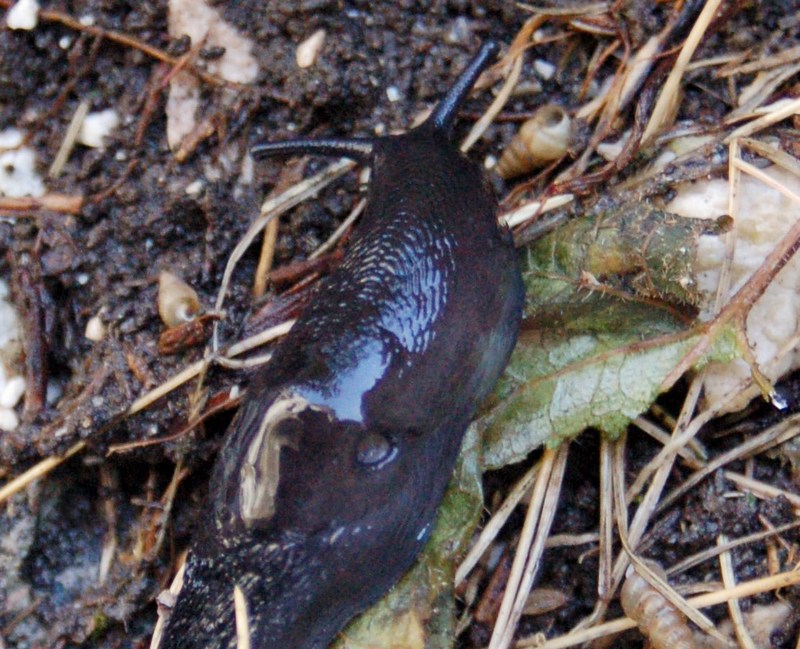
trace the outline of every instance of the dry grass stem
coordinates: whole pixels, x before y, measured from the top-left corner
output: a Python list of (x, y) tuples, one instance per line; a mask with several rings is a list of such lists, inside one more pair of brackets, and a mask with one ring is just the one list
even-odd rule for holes
[(775, 67), (782, 66), (797, 61), (800, 56), (800, 46), (785, 49), (773, 55), (759, 56), (755, 60), (733, 66), (727, 66), (716, 73), (717, 77), (723, 78), (740, 75), (745, 75)]
[(710, 461), (710, 462), (682, 481), (678, 487), (663, 498), (659, 505), (658, 510), (660, 511), (668, 507), (706, 477), (720, 468), (734, 461), (750, 457), (787, 441), (797, 436), (800, 432), (800, 414), (794, 414), (781, 421), (757, 435), (748, 438), (740, 444)]
[(537, 216), (564, 206), (572, 202), (575, 197), (571, 194), (564, 194), (545, 199), (544, 201), (531, 201), (500, 216), (500, 221), (509, 227), (512, 228), (522, 225), (533, 217)]
[(603, 436), (601, 440), (600, 453), (600, 503), (599, 526), (599, 559), (597, 592), (600, 599), (605, 599), (610, 596), (609, 591), (611, 584), (611, 570), (613, 563), (614, 490), (613, 485), (615, 481), (614, 473), (616, 466), (614, 459), (614, 452), (615, 444)]
[(265, 227), (262, 241), (262, 245), (256, 271), (253, 292), (254, 298), (260, 298), (265, 294), (268, 283), (268, 276), (273, 264), (275, 249), (279, 228), (279, 220), (276, 218), (270, 220)]
[(165, 541), (167, 532), (169, 528), (168, 523), (170, 519), (176, 496), (179, 485), (190, 472), (183, 467), (183, 463), (179, 460), (175, 466), (173, 472), (172, 477), (161, 499), (161, 514), (158, 532), (154, 543), (148, 554), (151, 557), (157, 557)]
[[(259, 216), (250, 226), (245, 234), (231, 253), (228, 259), (215, 303), (215, 311), (221, 311), (230, 281), (234, 270), (239, 260), (268, 222), (315, 194), (334, 180), (355, 167), (354, 161), (344, 159), (331, 164), (321, 172), (295, 185), (278, 195), (269, 199), (262, 204)], [(215, 323), (212, 338), (212, 346), (215, 352), (218, 348), (218, 323)]]
[(556, 450), (546, 449), (541, 460), (541, 468), (535, 484), (533, 494), (525, 524), (530, 530), (525, 535), (525, 527), (516, 551), (511, 573), (488, 649), (506, 649), (513, 643), (513, 636), (520, 618), (533, 583), (556, 510), (568, 454), (569, 444), (565, 443)]
[[(687, 600), (688, 604), (699, 609), (724, 603), (732, 599), (750, 597), (762, 593), (769, 592), (792, 586), (800, 583), (800, 571), (788, 571), (771, 576), (740, 583), (732, 588), (725, 588), (694, 597)], [(619, 633), (636, 627), (636, 622), (626, 617), (578, 631), (542, 643), (529, 641), (524, 639), (516, 643), (515, 647), (537, 647), (537, 649), (564, 649), (568, 647), (577, 646), (601, 638)]]
[(78, 105), (68, 126), (65, 134), (48, 172), (49, 178), (57, 178), (60, 174), (74, 146), (84, 120), (90, 108), (90, 102), (84, 98)]
[(545, 543), (545, 548), (570, 547), (592, 544), (599, 542), (599, 534), (591, 532), (583, 534), (558, 534), (549, 536)]
[(671, 108), (672, 103), (680, 94), (680, 84), (687, 67), (697, 47), (721, 4), (721, 0), (708, 0), (691, 30), (662, 89), (643, 134), (642, 141), (646, 142), (666, 126), (668, 116), (675, 113)]
[(248, 605), (244, 594), (239, 585), (235, 583), (233, 593), (236, 634), (237, 643), (236, 645), (237, 649), (250, 649), (251, 645), (250, 638), (249, 622)]
[(668, 575), (678, 574), (715, 557), (721, 552), (774, 537), (784, 532), (795, 528), (800, 527), (800, 520), (774, 528), (770, 528), (764, 531), (751, 534), (729, 542), (722, 546), (712, 546), (701, 552), (686, 558), (672, 566), (666, 571)]
[[(665, 446), (670, 442), (670, 435), (658, 426), (644, 417), (640, 416), (634, 419), (632, 423), (641, 430), (652, 437), (661, 444)], [(677, 453), (689, 466), (696, 469), (700, 469), (703, 465), (703, 459), (697, 451), (697, 446), (692, 444), (695, 440), (690, 440), (687, 445), (678, 449)]]
[[(727, 603), (730, 617), (737, 640), (741, 649), (756, 649), (756, 645), (750, 636), (746, 628), (738, 598), (732, 598)], [(719, 558), (721, 576), (725, 588), (730, 589), (734, 587), (736, 583), (731, 554), (729, 550), (725, 550), (720, 553)], [(718, 535), (717, 544), (721, 546), (726, 545), (728, 541), (725, 535)]]
[(800, 114), (800, 97), (783, 102), (778, 107), (759, 118), (752, 121), (736, 129), (726, 136), (723, 142), (726, 144), (734, 139), (748, 137), (772, 125), (782, 121), (794, 115)]
[(538, 473), (540, 465), (536, 464), (527, 471), (519, 481), (514, 485), (501, 505), (483, 528), (477, 540), (456, 570), (454, 581), (455, 586), (460, 585), (475, 566), (486, 550), (491, 544), (519, 503), (530, 490)]
[(226, 354), (222, 355), (209, 354), (204, 358), (188, 366), (183, 370), (133, 402), (126, 411), (126, 415), (130, 416), (142, 410), (172, 391), (206, 370), (214, 362), (233, 364), (232, 358), (273, 340), (287, 333), (295, 323), (291, 320), (267, 329), (244, 340), (231, 345)]
[(781, 497), (781, 496), (787, 499), (795, 509), (800, 509), (800, 496), (778, 488), (758, 480), (730, 471), (725, 471), (724, 476), (728, 479), (733, 482), (741, 489), (761, 499), (771, 499)]
[[(779, 149), (764, 141), (751, 138), (740, 138), (739, 143), (740, 147), (745, 148), (754, 153), (764, 158), (769, 160), (775, 165), (800, 177), (800, 160), (782, 150)], [(769, 180), (775, 182), (770, 176)]]
[(751, 164), (739, 158), (734, 159), (734, 166), (738, 169), (759, 180), (766, 185), (780, 193), (791, 200), (800, 204), (800, 196), (792, 191), (790, 189)]
[(66, 453), (60, 456), (52, 456), (40, 461), (21, 474), (11, 480), (0, 488), (0, 504), (4, 503), (10, 498), (27, 487), (32, 483), (46, 475), (72, 456), (81, 451), (86, 447), (86, 441), (79, 441), (67, 450)]
[(109, 464), (103, 464), (99, 468), (100, 483), (105, 493), (102, 498), (103, 511), (106, 527), (98, 570), (98, 583), (102, 586), (106, 581), (117, 549), (117, 534), (116, 530), (118, 518), (114, 500), (111, 496), (118, 487), (116, 469)]
[(546, 449), (537, 465), (537, 474), (523, 527), (521, 531), (514, 559), (490, 643), (489, 649), (498, 649), (503, 636), (506, 635), (510, 622), (515, 595), (522, 580), (525, 564), (525, 560), (531, 547), (542, 507), (548, 481), (555, 459), (555, 450)]
[(326, 241), (317, 248), (314, 252), (309, 255), (309, 259), (315, 259), (331, 250), (335, 245), (354, 223), (363, 212), (366, 206), (366, 199), (360, 199), (350, 213), (336, 229)]
[(523, 57), (521, 53), (516, 56), (509, 74), (500, 91), (487, 109), (484, 114), (473, 126), (467, 136), (462, 143), (460, 148), (462, 152), (467, 152), (480, 138), (506, 103), (518, 81), (522, 69)]

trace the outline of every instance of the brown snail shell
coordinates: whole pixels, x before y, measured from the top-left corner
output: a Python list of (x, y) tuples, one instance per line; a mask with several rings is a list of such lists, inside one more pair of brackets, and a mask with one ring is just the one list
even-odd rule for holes
[[(637, 623), (638, 628), (648, 639), (653, 649), (697, 649), (694, 637), (685, 617), (671, 602), (660, 593), (640, 574), (631, 568), (621, 589), (620, 602), (626, 615)], [(648, 560), (647, 566), (666, 581), (666, 575), (662, 567)]]
[(553, 104), (547, 104), (540, 107), (532, 118), (526, 121), (503, 152), (496, 166), (497, 174), (506, 179), (522, 175), (561, 158), (567, 153), (571, 134), (571, 119), (563, 107)]
[(166, 326), (171, 328), (194, 319), (201, 310), (201, 304), (196, 291), (179, 277), (167, 271), (162, 271), (159, 276), (158, 308), (160, 317)]

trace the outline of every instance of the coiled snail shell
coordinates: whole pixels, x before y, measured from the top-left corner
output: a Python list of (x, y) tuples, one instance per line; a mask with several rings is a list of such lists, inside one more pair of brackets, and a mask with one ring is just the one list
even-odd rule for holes
[(569, 147), (571, 132), (571, 119), (563, 107), (552, 104), (546, 104), (538, 109), (535, 115), (524, 123), (503, 152), (496, 166), (497, 173), (505, 179), (514, 178), (546, 165), (565, 156)]
[(162, 271), (159, 276), (158, 308), (160, 317), (167, 327), (172, 328), (194, 319), (202, 309), (200, 301), (196, 291), (179, 277), (167, 271)]
[[(620, 593), (620, 601), (625, 614), (636, 622), (639, 629), (648, 639), (653, 649), (697, 649), (694, 637), (685, 617), (678, 609), (634, 569), (630, 569)], [(648, 561), (647, 565), (666, 582), (666, 574), (659, 564)]]

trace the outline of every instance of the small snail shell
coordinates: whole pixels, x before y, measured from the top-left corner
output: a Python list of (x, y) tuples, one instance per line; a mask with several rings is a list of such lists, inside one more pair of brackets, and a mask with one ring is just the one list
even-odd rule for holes
[(552, 104), (546, 104), (538, 109), (535, 115), (524, 123), (503, 152), (496, 166), (497, 174), (506, 179), (525, 174), (537, 168), (559, 159), (566, 155), (570, 143), (571, 127), (571, 119), (562, 107)]
[(170, 328), (192, 320), (201, 310), (201, 304), (196, 291), (177, 276), (167, 271), (162, 271), (159, 276), (158, 310), (161, 318), (165, 325)]
[[(696, 649), (694, 636), (683, 614), (636, 571), (631, 568), (621, 589), (620, 601), (625, 614), (636, 622), (639, 629), (648, 639), (653, 649)], [(666, 581), (666, 575), (662, 567), (652, 562), (646, 562), (649, 567)]]

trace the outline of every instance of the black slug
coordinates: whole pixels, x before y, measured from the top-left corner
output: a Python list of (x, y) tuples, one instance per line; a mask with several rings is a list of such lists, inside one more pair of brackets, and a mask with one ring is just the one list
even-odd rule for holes
[(257, 145), (254, 155), (297, 153), (345, 156), (369, 163), (373, 167), (367, 209), (340, 266), (320, 283), (312, 301), (255, 379), (226, 437), (212, 476), (208, 511), (193, 540), (182, 587), (162, 635), (161, 649), (235, 647), (234, 585), (245, 595), (250, 644), (255, 649), (324, 649), (349, 619), (376, 601), (407, 571), (427, 538), (470, 418), (503, 369), (517, 337), (523, 302), (523, 287), (510, 233), (496, 225), (496, 203), (479, 166), (465, 158), (448, 139), (457, 110), (498, 48), (493, 42), (485, 44), (425, 123), (405, 134), (375, 139), (295, 141)]

